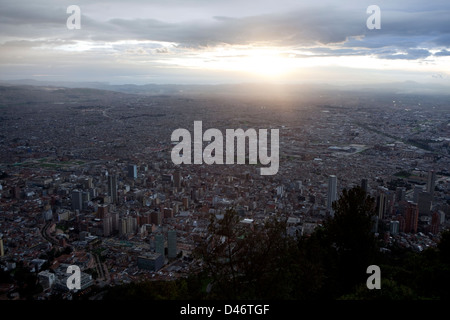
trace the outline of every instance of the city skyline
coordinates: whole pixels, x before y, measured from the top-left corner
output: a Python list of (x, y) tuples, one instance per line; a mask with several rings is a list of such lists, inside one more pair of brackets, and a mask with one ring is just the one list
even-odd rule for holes
[[(0, 69), (0, 300), (200, 300), (265, 300), (269, 309), (251, 305), (226, 305), (209, 311), (209, 315), (260, 313), (280, 314), (271, 300), (290, 300), (297, 311), (299, 301), (448, 299), (450, 256), (450, 23), (450, 5), (444, 1), (370, 1), (229, 0), (73, 1), (69, 0), (9, 3), (0, 0)], [(166, 316), (203, 313), (205, 307), (167, 307), (159, 304), (150, 310), (164, 309)]]

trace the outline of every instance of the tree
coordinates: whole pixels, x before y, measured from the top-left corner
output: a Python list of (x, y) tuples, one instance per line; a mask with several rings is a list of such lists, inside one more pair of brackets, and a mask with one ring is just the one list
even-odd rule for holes
[(337, 286), (335, 282), (340, 277), (337, 270), (337, 253), (335, 249), (331, 244), (327, 231), (324, 226), (318, 226), (312, 234), (301, 237), (298, 242), (299, 254), (299, 263), (296, 275), (298, 285), (293, 298), (304, 300), (321, 300), (334, 298), (337, 294), (335, 293)]
[(397, 283), (396, 281), (389, 279), (381, 279), (381, 290), (368, 290), (365, 284), (358, 285), (354, 293), (346, 294), (339, 298), (341, 300), (417, 300), (417, 297), (414, 291), (409, 287), (405, 285)]
[(226, 298), (236, 297), (237, 293), (237, 279), (235, 261), (235, 255), (239, 248), (236, 241), (237, 238), (236, 227), (239, 222), (239, 217), (235, 211), (229, 210), (224, 215), (223, 219), (219, 220), (213, 216), (211, 216), (206, 239), (197, 249), (195, 254), (203, 260), (206, 269), (213, 283)]
[(235, 211), (229, 210), (220, 221), (212, 217), (208, 234), (203, 245), (199, 246), (197, 253), (204, 261), (206, 270), (211, 279), (214, 297), (229, 299), (259, 299), (263, 298), (282, 299), (324, 299), (337, 298), (353, 290), (355, 286), (365, 283), (367, 276), (366, 271), (368, 266), (372, 264), (377, 251), (376, 240), (372, 231), (375, 199), (369, 197), (361, 188), (357, 187), (349, 190), (344, 190), (341, 197), (333, 205), (335, 215), (318, 228), (309, 236), (304, 236), (297, 242), (287, 234), (286, 218), (282, 216), (270, 216), (263, 224), (255, 225), (252, 230), (244, 227)]
[(440, 253), (440, 256), (443, 262), (449, 265), (450, 265), (450, 230), (446, 230), (441, 233), (440, 240), (438, 244), (438, 249)]
[(199, 294), (201, 290), (198, 279), (195, 275), (191, 275), (188, 279), (183, 278), (175, 280), (165, 281), (154, 281), (150, 280), (139, 282), (134, 282), (117, 286), (109, 287), (104, 296), (104, 300), (176, 300), (201, 299), (203, 295)]
[(42, 286), (39, 284), (38, 279), (35, 273), (30, 272), (22, 263), (18, 263), (16, 269), (14, 273), (14, 278), (18, 285), (18, 291), (21, 297), (26, 299), (31, 300), (35, 294), (41, 293), (43, 290)]
[(328, 235), (331, 244), (335, 249), (338, 255), (338, 261), (339, 287), (345, 290), (350, 288), (359, 283), (367, 278), (366, 270), (368, 266), (372, 264), (374, 258), (377, 252), (377, 247), (376, 240), (372, 231), (375, 203), (374, 198), (368, 196), (362, 188), (355, 187), (349, 190), (344, 189), (341, 196), (337, 201), (333, 203), (333, 208), (335, 212), (334, 217), (325, 223), (325, 231)]
[(224, 215), (223, 219), (218, 220), (212, 215), (208, 231), (208, 235), (205, 240), (198, 248), (195, 254), (203, 260), (205, 266), (205, 270), (210, 278), (212, 286), (211, 297), (226, 299), (240, 299), (289, 298), (294, 288), (290, 277), (294, 272), (295, 261), (298, 257), (298, 249), (296, 243), (286, 234), (286, 219), (280, 216), (271, 216), (261, 225), (255, 224), (250, 226), (241, 223), (238, 214), (233, 210), (228, 210)]
[[(364, 190), (359, 187), (355, 187), (349, 190), (344, 189), (339, 199), (333, 203), (334, 215), (325, 221), (322, 227), (316, 228), (312, 235), (306, 238), (302, 238), (299, 243), (302, 259), (300, 269), (303, 273), (301, 277), (303, 283), (307, 282), (306, 291), (300, 295), (316, 299), (323, 298), (338, 298), (344, 294), (352, 291), (355, 286), (365, 282), (367, 278), (366, 270), (368, 266), (372, 264), (377, 252), (376, 240), (372, 231), (374, 211), (374, 199), (366, 194)], [(305, 279), (309, 274), (313, 276)]]

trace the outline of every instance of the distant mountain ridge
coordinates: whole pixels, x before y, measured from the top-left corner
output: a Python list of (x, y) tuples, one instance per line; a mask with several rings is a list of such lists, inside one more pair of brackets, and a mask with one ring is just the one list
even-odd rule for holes
[(281, 90), (285, 92), (312, 91), (354, 91), (377, 92), (407, 94), (431, 94), (450, 95), (450, 87), (431, 83), (419, 83), (412, 81), (390, 83), (372, 84), (339, 85), (331, 84), (262, 84), (254, 83), (205, 85), (199, 84), (131, 84), (113, 85), (106, 82), (68, 82), (46, 81), (40, 81), (32, 79), (22, 79), (20, 80), (0, 80), (0, 85), (7, 86), (18, 86), (25, 85), (43, 87), (86, 88), (104, 90), (132, 94), (156, 95), (167, 94), (192, 93), (200, 94), (203, 93), (222, 93), (231, 92), (238, 93), (242, 91), (248, 92), (249, 91), (261, 92), (260, 90), (264, 88), (264, 92), (268, 88), (277, 91)]

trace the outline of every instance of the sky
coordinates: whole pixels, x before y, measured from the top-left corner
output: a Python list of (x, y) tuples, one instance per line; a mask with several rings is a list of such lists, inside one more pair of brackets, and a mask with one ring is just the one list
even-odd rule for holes
[[(306, 1), (298, 0), (134, 0), (127, 1), (111, 0), (26, 0), (10, 1), (0, 0), (0, 80), (27, 79), (58, 81), (99, 81), (114, 84), (211, 84), (253, 82), (350, 84), (410, 81), (450, 85), (450, 0), (417, 1), (345, 0)], [(366, 9), (372, 4), (380, 8), (380, 29), (369, 29), (366, 22), (373, 14)], [(80, 10), (80, 29), (68, 29), (67, 20), (71, 21), (72, 10), (67, 14), (67, 7), (77, 5)]]

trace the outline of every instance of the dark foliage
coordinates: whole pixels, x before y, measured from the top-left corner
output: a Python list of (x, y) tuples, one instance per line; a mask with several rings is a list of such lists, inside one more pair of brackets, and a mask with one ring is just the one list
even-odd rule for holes
[[(372, 232), (374, 209), (374, 199), (369, 196), (358, 186), (349, 190), (344, 190), (340, 198), (333, 205), (335, 214), (311, 234), (295, 240), (286, 233), (286, 219), (280, 216), (270, 216), (261, 228), (252, 228), (242, 223), (236, 212), (229, 210), (220, 221), (211, 217), (209, 235), (195, 253), (204, 263), (203, 272), (184, 279), (173, 281), (146, 282), (115, 287), (110, 289), (106, 295), (106, 299), (263, 299), (328, 300), (332, 299), (379, 300), (449, 299), (450, 279), (450, 231), (443, 232), (438, 248), (430, 248), (422, 252), (414, 252), (394, 246), (389, 252), (380, 252), (375, 236)], [(368, 265), (377, 264), (381, 270), (381, 289), (369, 290), (366, 285)]]

